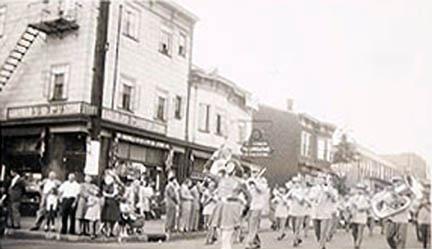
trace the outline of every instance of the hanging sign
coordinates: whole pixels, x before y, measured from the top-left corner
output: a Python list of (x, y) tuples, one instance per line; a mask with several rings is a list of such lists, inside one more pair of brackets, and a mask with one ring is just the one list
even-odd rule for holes
[(84, 173), (88, 175), (98, 175), (99, 173), (99, 166), (100, 146), (100, 142), (98, 141), (90, 140), (87, 142), (86, 161), (85, 167), (84, 169)]

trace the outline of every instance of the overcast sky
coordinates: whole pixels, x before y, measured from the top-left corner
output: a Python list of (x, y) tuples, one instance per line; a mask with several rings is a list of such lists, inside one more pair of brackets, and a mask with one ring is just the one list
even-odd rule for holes
[(432, 164), (432, 1), (427, 0), (231, 0), (175, 0), (198, 16), (200, 20), (195, 29), (193, 63), (205, 68), (218, 68), (219, 73), (256, 94), (261, 103), (284, 109), (287, 98), (294, 98), (296, 109), (350, 130), (357, 141), (379, 153), (417, 152)]

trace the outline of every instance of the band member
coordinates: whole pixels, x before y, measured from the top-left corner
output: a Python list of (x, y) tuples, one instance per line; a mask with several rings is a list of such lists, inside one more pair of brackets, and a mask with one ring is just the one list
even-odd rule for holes
[(317, 184), (310, 190), (314, 193), (312, 194), (313, 206), (313, 221), (316, 238), (318, 242), (318, 249), (325, 249), (327, 240), (331, 225), (332, 213), (332, 208), (335, 202), (336, 202), (337, 194), (336, 190), (331, 185), (331, 181), (321, 174), (317, 179)]
[(430, 235), (431, 209), (431, 203), (429, 198), (430, 196), (430, 185), (429, 185), (426, 191), (425, 191), (416, 215), (417, 221), (417, 225), (419, 226), (420, 236), (421, 241), (424, 249), (428, 248), (428, 246), (430, 243)]
[(366, 194), (366, 186), (362, 184), (358, 184), (355, 188), (352, 196), (348, 200), (348, 206), (351, 217), (350, 222), (351, 222), (350, 226), (352, 233), (354, 244), (354, 249), (360, 249), (361, 243), (362, 242), (364, 229), (367, 221), (368, 215), (368, 211), (370, 208), (370, 204), (368, 198)]
[(287, 192), (286, 188), (282, 187), (280, 187), (275, 191), (274, 192), (274, 198), (272, 199), (272, 203), (275, 207), (275, 216), (278, 228), (279, 228), (280, 232), (280, 234), (277, 239), (282, 240), (286, 235), (286, 223), (288, 215), (289, 206), (288, 205), (289, 201), (286, 196)]
[[(409, 220), (409, 208), (406, 208), (388, 218), (388, 222), (386, 226), (386, 238), (389, 245), (391, 249), (403, 249), (405, 248), (407, 233), (407, 228)], [(396, 177), (392, 179), (392, 181), (394, 188), (392, 188), (388, 191), (392, 191), (393, 196), (392, 200), (386, 201), (385, 200), (384, 205), (388, 206), (394, 209), (396, 209), (403, 205), (405, 201), (404, 196), (405, 198), (406, 194), (402, 195), (394, 191), (401, 185), (404, 184), (402, 178)]]
[(260, 238), (258, 234), (259, 226), (262, 212), (265, 207), (267, 200), (266, 195), (267, 185), (266, 180), (256, 175), (259, 172), (252, 172), (252, 177), (248, 181), (247, 186), (251, 197), (251, 201), (249, 213), (248, 228), (248, 234), (246, 238), (246, 248), (250, 249), (255, 248), (260, 248), (261, 244)]
[(288, 191), (287, 198), (291, 199), (289, 213), (292, 219), (292, 224), (294, 235), (293, 247), (296, 247), (302, 243), (301, 232), (303, 224), (306, 208), (307, 205), (309, 205), (307, 202), (304, 188), (301, 184), (301, 180), (300, 176), (295, 176), (292, 180), (293, 185), (289, 192)]
[(216, 190), (219, 198), (212, 216), (210, 224), (213, 227), (219, 228), (221, 232), (221, 249), (232, 249), (234, 228), (240, 224), (240, 220), (242, 205), (240, 202), (239, 197), (240, 193), (244, 193), (248, 197), (247, 200), (250, 200), (249, 193), (241, 180), (234, 175), (238, 163), (233, 160), (229, 160), (224, 167), (220, 169), (220, 176), (209, 174), (207, 175), (215, 181), (216, 181), (218, 186)]

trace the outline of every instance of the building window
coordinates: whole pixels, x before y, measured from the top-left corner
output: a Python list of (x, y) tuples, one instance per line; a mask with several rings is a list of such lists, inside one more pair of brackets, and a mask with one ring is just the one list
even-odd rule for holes
[(326, 160), (329, 162), (333, 161), (332, 160), (332, 152), (333, 148), (332, 148), (333, 146), (332, 141), (331, 139), (327, 139), (326, 142)]
[(68, 66), (56, 66), (52, 67), (51, 72), (51, 84), (52, 88), (51, 95), (50, 99), (54, 101), (67, 99), (67, 92), (68, 70)]
[(241, 123), (238, 125), (238, 129), (239, 133), (238, 132), (239, 138), (239, 143), (243, 143), (244, 142), (248, 139), (247, 136), (246, 124), (245, 123)]
[(223, 118), (221, 114), (216, 114), (216, 134), (219, 135), (223, 135)]
[(175, 111), (174, 115), (176, 119), (180, 120), (182, 117), (182, 107), (183, 103), (182, 98), (181, 96), (176, 96), (175, 99)]
[(156, 119), (160, 121), (166, 121), (166, 113), (167, 103), (166, 98), (162, 96), (158, 96), (157, 98), (156, 111)]
[(305, 131), (302, 131), (301, 136), (301, 155), (307, 157), (311, 156), (310, 155), (310, 146), (311, 134)]
[(186, 57), (187, 47), (187, 38), (185, 34), (181, 33), (180, 32), (179, 39), (178, 54), (183, 57)]
[(6, 13), (7, 7), (5, 6), (0, 6), (0, 37), (2, 37), (5, 33), (6, 17)]
[(199, 130), (205, 132), (209, 132), (210, 120), (210, 105), (206, 104), (200, 104), (199, 107)]
[(161, 32), (161, 36), (159, 46), (159, 52), (165, 55), (170, 56), (171, 54), (172, 35), (170, 32), (163, 30)]
[(317, 145), (317, 158), (320, 160), (325, 160), (326, 158), (326, 140), (322, 138), (318, 138)]
[(121, 107), (124, 110), (128, 111), (132, 111), (132, 94), (133, 90), (132, 86), (125, 84), (123, 84), (122, 98)]
[(131, 8), (127, 8), (124, 10), (123, 25), (123, 34), (129, 37), (134, 39), (138, 39), (139, 27), (139, 12), (135, 10), (129, 9)]

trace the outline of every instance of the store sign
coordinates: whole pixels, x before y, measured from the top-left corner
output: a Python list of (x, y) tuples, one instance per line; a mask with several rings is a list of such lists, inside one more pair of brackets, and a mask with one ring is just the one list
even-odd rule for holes
[(270, 147), (269, 142), (264, 139), (263, 136), (262, 131), (257, 129), (254, 129), (251, 136), (249, 140), (242, 144), (240, 150), (242, 154), (242, 156), (247, 157), (268, 157), (270, 156), (272, 152), (272, 148)]
[(9, 107), (7, 110), (7, 119), (15, 119), (32, 118), (49, 117), (64, 116), (82, 114), (88, 115), (92, 115), (96, 114), (96, 108), (86, 103), (77, 102), (73, 103), (49, 104), (43, 105), (39, 105), (19, 107)]
[(145, 146), (152, 147), (169, 150), (170, 149), (170, 145), (167, 143), (162, 142), (148, 139), (134, 136), (129, 135), (121, 133), (118, 133), (117, 136), (118, 139), (124, 141), (136, 144), (144, 145)]
[(87, 143), (86, 160), (84, 171), (85, 174), (94, 176), (99, 174), (99, 166), (100, 146), (100, 142), (98, 141), (90, 141), (90, 139)]
[(149, 120), (135, 116), (130, 114), (109, 109), (103, 109), (102, 114), (102, 119), (116, 123), (117, 123), (140, 129), (150, 131), (161, 134), (165, 134), (167, 129), (165, 124), (163, 124), (150, 120)]

